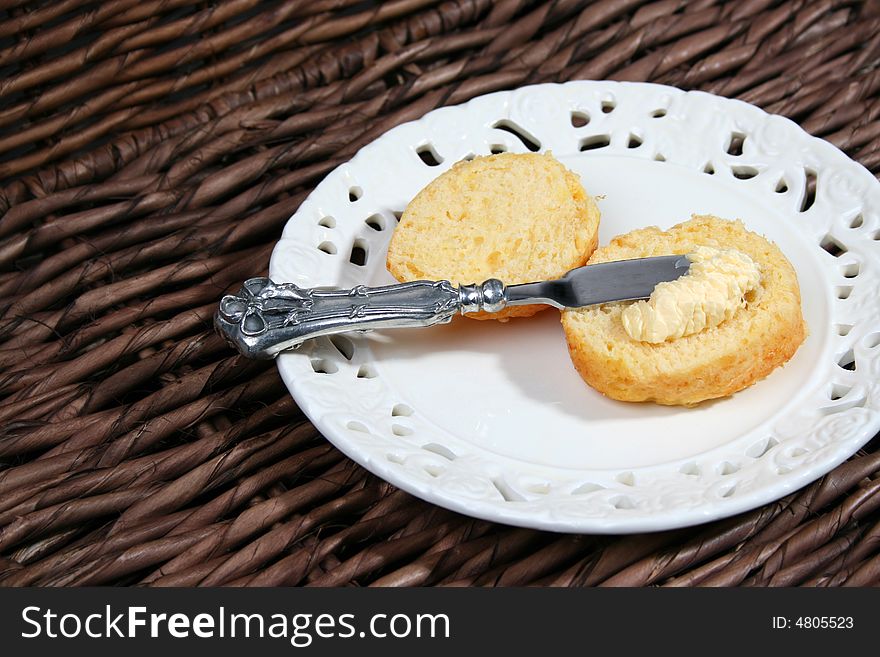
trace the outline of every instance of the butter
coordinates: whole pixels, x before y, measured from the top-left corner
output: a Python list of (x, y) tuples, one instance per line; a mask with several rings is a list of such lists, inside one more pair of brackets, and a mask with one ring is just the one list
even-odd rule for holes
[(745, 295), (759, 286), (761, 276), (759, 267), (749, 256), (734, 249), (722, 249), (700, 246), (687, 256), (692, 263), (687, 274), (673, 281), (658, 284), (648, 300), (631, 304), (622, 312), (621, 319), (626, 333), (634, 340), (652, 343), (660, 343), (696, 333), (714, 327), (731, 318), (737, 310), (745, 305)]

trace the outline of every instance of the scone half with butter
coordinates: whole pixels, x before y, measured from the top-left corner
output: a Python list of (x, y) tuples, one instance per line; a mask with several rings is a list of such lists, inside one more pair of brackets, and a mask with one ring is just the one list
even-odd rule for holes
[(730, 221), (707, 215), (699, 215), (664, 232), (653, 226), (618, 236), (595, 252), (587, 264), (671, 254), (688, 255), (692, 262), (688, 274), (673, 282), (658, 285), (650, 300), (607, 304), (562, 312), (562, 321), (572, 361), (583, 380), (610, 398), (630, 402), (650, 401), (667, 405), (694, 405), (702, 401), (727, 396), (754, 384), (791, 358), (805, 338), (806, 328), (802, 315), (799, 287), (794, 269), (776, 245), (748, 229), (739, 221)]
[[(559, 278), (572, 269), (584, 265), (597, 246), (600, 213), (595, 201), (584, 189), (578, 176), (549, 154), (529, 153), (523, 154), (503, 153), (459, 162), (422, 189), (407, 206), (389, 244), (386, 266), (389, 272), (401, 282), (420, 280), (448, 280), (456, 284), (475, 284), (495, 277), (507, 285)], [(518, 316), (529, 316), (548, 307), (540, 305), (510, 306), (497, 313), (479, 313), (466, 315), (476, 319), (505, 319)]]

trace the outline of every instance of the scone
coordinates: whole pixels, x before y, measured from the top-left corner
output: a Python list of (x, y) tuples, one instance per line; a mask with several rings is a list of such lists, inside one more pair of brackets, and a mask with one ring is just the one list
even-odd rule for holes
[(663, 232), (655, 227), (636, 230), (616, 238), (593, 254), (588, 264), (619, 260), (673, 254), (689, 254), (702, 247), (736, 250), (755, 263), (760, 271), (759, 283), (745, 297), (745, 303), (723, 322), (691, 334), (655, 342), (634, 339), (624, 326), (623, 313), (633, 302), (619, 302), (562, 312), (562, 321), (571, 357), (578, 372), (589, 385), (611, 398), (626, 401), (651, 401), (668, 405), (693, 405), (705, 400), (726, 396), (750, 386), (790, 359), (805, 338), (806, 328), (802, 315), (798, 282), (792, 266), (776, 246), (763, 237), (747, 230), (741, 222), (724, 220), (713, 216), (696, 216)]
[[(512, 284), (559, 278), (571, 269), (583, 265), (596, 248), (598, 240), (599, 210), (594, 200), (585, 192), (578, 177), (550, 155), (504, 153), (460, 162), (426, 186), (407, 206), (390, 242), (387, 258), (387, 270), (400, 281), (429, 280), (449, 280), (456, 284), (482, 283), (491, 277)], [(547, 307), (542, 305), (511, 306), (497, 313), (478, 313), (466, 316), (480, 319), (504, 319), (516, 316), (529, 316)]]

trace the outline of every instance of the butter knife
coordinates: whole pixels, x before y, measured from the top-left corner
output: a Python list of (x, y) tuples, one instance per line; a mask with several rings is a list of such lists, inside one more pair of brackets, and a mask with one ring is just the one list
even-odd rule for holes
[(507, 286), (495, 278), (478, 284), (456, 286), (448, 281), (417, 281), (378, 287), (359, 286), (345, 290), (302, 288), (291, 283), (276, 283), (265, 277), (247, 279), (237, 294), (224, 296), (215, 315), (215, 327), (228, 343), (248, 358), (271, 359), (282, 351), (297, 347), (307, 339), (344, 332), (407, 327), (425, 327), (450, 322), (454, 315), (482, 312), (497, 312), (510, 305), (545, 304), (560, 308), (581, 307), (610, 302), (648, 298), (658, 283), (675, 280), (689, 270), (690, 262), (686, 256), (674, 255), (602, 263), (573, 269), (559, 279)]

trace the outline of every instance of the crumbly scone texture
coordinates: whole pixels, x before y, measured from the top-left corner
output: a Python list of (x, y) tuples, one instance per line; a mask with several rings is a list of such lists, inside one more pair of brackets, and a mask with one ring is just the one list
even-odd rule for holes
[[(578, 177), (549, 154), (523, 154), (504, 153), (460, 162), (426, 186), (407, 206), (390, 242), (386, 265), (390, 273), (401, 281), (446, 279), (458, 284), (482, 283), (491, 277), (512, 284), (559, 278), (572, 268), (583, 266), (598, 244), (599, 209), (594, 199), (586, 193)], [(467, 316), (479, 319), (505, 319), (518, 316), (529, 316), (547, 307), (542, 305), (512, 306), (498, 313), (479, 313)]]
[(711, 329), (659, 344), (635, 341), (625, 332), (620, 318), (625, 302), (607, 304), (562, 312), (562, 320), (571, 358), (578, 372), (587, 383), (610, 398), (625, 401), (652, 401), (660, 404), (690, 406), (706, 400), (727, 396), (754, 384), (791, 358), (806, 337), (806, 326), (802, 316), (799, 286), (794, 269), (776, 245), (756, 233), (748, 231), (740, 221), (730, 221), (707, 215), (696, 215), (664, 232), (655, 227), (640, 229), (615, 238), (606, 246), (599, 248), (589, 260), (589, 264), (644, 257), (688, 253), (700, 245), (736, 249), (750, 256), (761, 267), (762, 277), (759, 287), (746, 296), (747, 305), (737, 311), (732, 318)]

